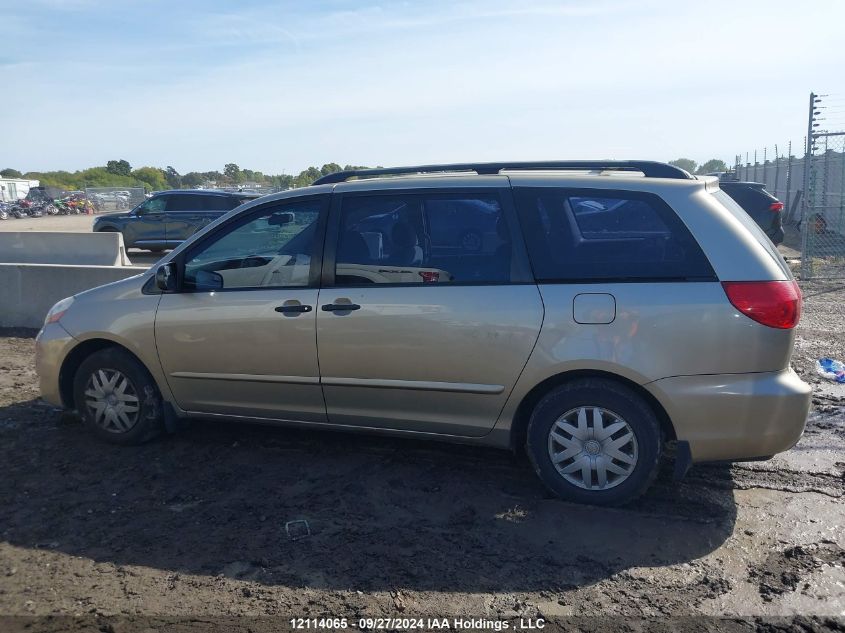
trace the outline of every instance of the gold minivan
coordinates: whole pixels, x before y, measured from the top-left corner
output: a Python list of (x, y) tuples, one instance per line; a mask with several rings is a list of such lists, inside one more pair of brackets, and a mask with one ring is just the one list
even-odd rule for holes
[(97, 436), (116, 443), (144, 442), (183, 419), (228, 419), (382, 433), (525, 449), (542, 481), (561, 498), (596, 504), (624, 504), (648, 488), (667, 443), (674, 444), (678, 477), (695, 461), (760, 459), (791, 448), (802, 435), (811, 393), (789, 366), (801, 304), (800, 290), (773, 244), (711, 177), (695, 177), (662, 162), (584, 162), (445, 165), (342, 172), (324, 177), (313, 186), (259, 198), (233, 210), (186, 241), (147, 273), (66, 298), (51, 308), (37, 342), (37, 365), (44, 400), (77, 411)]

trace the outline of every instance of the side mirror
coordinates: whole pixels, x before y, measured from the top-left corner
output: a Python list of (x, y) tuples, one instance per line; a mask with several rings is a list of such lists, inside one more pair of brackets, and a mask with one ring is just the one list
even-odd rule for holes
[(136, 217), (141, 217), (147, 214), (147, 209), (142, 207), (138, 207), (140, 208), (135, 209), (133, 213)]
[(196, 274), (196, 290), (211, 291), (223, 289), (224, 285), (223, 277), (219, 273), (211, 271), (198, 270)]
[(155, 276), (155, 283), (157, 288), (163, 292), (174, 292), (176, 289), (176, 264), (172, 262), (168, 262), (157, 269)]

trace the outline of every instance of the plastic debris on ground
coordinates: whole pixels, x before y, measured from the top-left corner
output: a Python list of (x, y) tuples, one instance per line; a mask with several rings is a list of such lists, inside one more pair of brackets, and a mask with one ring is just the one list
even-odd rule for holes
[(816, 372), (823, 377), (841, 384), (845, 384), (845, 365), (840, 361), (829, 358), (821, 358), (816, 363)]

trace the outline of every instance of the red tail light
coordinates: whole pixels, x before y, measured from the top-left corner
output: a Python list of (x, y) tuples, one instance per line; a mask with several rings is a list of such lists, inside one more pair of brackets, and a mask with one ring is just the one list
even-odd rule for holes
[(439, 281), (439, 277), (440, 273), (433, 271), (419, 271), (419, 275), (421, 276), (424, 283), (430, 283)]
[(766, 326), (782, 329), (791, 329), (797, 325), (800, 318), (802, 297), (800, 289), (796, 281), (762, 281), (758, 282), (721, 282), (728, 299), (735, 308), (752, 319)]
[(771, 203), (769, 209), (772, 212), (781, 212), (784, 208), (784, 203), (780, 201), (776, 201), (776, 202)]

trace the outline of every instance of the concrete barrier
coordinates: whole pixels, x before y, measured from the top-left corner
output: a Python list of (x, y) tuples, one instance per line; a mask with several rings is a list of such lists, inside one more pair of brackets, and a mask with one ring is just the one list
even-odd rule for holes
[(27, 263), (105, 266), (131, 266), (121, 234), (116, 232), (98, 233), (81, 233), (33, 231), (9, 232), (0, 232), (0, 263)]
[(17, 263), (0, 263), (0, 327), (17, 327), (40, 328), (49, 309), (59, 300), (100, 285), (123, 279), (143, 272), (148, 269), (143, 267), (94, 266)]

